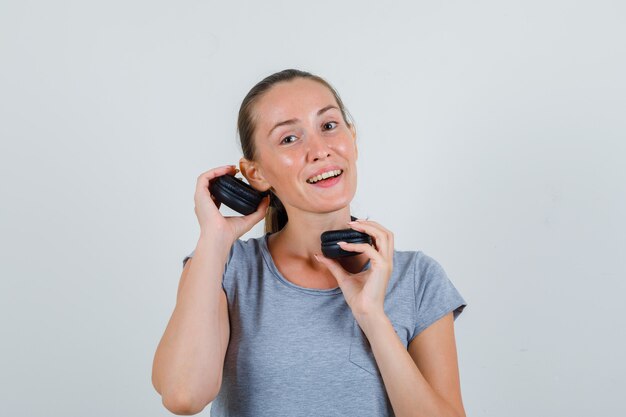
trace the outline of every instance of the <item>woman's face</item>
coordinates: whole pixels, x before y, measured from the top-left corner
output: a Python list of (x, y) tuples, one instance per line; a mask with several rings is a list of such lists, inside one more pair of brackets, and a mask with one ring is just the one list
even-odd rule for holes
[[(311, 79), (298, 78), (293, 80), (276, 84), (259, 99), (252, 110), (255, 124), (256, 167), (260, 181), (253, 185), (260, 189), (272, 188), (289, 212), (289, 206), (305, 211), (321, 213), (335, 211), (348, 205), (356, 192), (356, 163), (357, 157), (356, 136), (354, 130), (346, 124), (332, 92), (322, 84)], [(340, 171), (338, 176), (320, 180), (319, 174), (335, 175)]]

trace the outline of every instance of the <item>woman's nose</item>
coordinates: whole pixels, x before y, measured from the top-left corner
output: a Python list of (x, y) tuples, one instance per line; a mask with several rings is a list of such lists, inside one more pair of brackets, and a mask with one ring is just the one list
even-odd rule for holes
[(314, 134), (309, 136), (308, 145), (309, 145), (308, 150), (309, 159), (313, 161), (324, 158), (330, 156), (330, 148), (326, 140), (318, 135)]

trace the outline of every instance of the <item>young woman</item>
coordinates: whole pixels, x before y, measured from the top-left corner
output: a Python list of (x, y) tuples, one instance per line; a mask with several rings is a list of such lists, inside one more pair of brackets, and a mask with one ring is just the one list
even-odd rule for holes
[[(246, 216), (223, 217), (208, 185), (216, 177), (237, 172), (236, 166), (222, 166), (199, 175), (195, 193), (195, 212), (200, 225), (200, 236), (194, 251), (184, 259), (175, 309), (155, 354), (152, 381), (166, 408), (177, 414), (196, 414), (212, 401), (211, 416), (436, 416), (465, 417), (460, 389), (453, 321), (467, 305), (438, 262), (421, 251), (399, 251), (394, 248), (393, 233), (374, 220), (351, 221), (350, 203), (357, 189), (356, 159), (358, 154), (355, 129), (337, 92), (325, 80), (304, 71), (285, 70), (269, 76), (253, 87), (241, 104), (238, 126), (243, 153), (238, 168), (254, 189), (271, 192), (254, 213)], [(323, 231), (350, 228), (370, 234), (374, 244), (341, 244), (342, 248), (359, 254), (333, 261), (321, 255), (320, 236)], [(265, 217), (265, 236), (244, 241), (239, 238)]]

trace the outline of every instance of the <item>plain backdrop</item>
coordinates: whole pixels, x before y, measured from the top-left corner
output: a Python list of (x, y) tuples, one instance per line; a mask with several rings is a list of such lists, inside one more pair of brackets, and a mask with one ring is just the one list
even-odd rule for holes
[[(243, 96), (260, 78), (285, 68), (300, 68), (326, 77), (338, 90), (357, 123), (359, 185), (351, 210), (358, 217), (369, 216), (395, 233), (397, 250), (421, 250), (439, 261), (469, 305), (455, 324), (463, 398), (468, 416), (626, 416), (622, 391), (626, 387), (625, 330), (622, 317), (626, 272), (626, 57), (626, 6), (620, 1), (298, 1), (1, 1), (0, 6), (0, 228), (0, 416), (168, 416), (151, 382), (152, 358), (174, 307), (183, 258), (195, 248), (199, 233), (193, 199), (197, 176), (213, 167), (238, 162), (241, 155), (236, 136), (236, 116)], [(243, 238), (261, 235), (261, 223)]]

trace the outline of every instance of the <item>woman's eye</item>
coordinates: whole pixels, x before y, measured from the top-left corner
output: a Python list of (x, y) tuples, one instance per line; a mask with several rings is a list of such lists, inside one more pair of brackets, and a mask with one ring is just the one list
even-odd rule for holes
[(331, 130), (337, 126), (337, 122), (333, 122), (328, 122), (323, 125), (325, 130)]
[(291, 135), (287, 136), (281, 140), (281, 143), (291, 143), (294, 141), (289, 141), (290, 138), (293, 138), (295, 140), (297, 137), (294, 135)]

